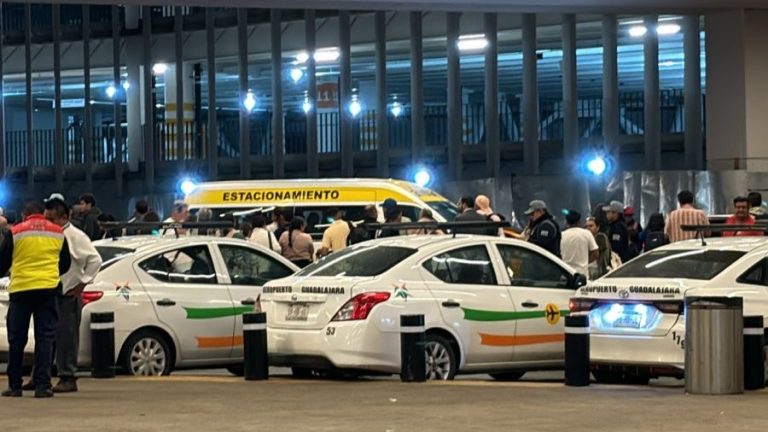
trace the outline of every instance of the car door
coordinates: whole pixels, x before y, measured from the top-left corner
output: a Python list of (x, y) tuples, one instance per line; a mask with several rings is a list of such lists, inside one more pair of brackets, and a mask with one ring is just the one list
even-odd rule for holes
[(564, 317), (569, 312), (569, 300), (576, 291), (571, 288), (573, 275), (553, 259), (529, 247), (500, 242), (496, 242), (496, 251), (499, 255), (499, 259), (505, 270), (502, 279), (508, 287), (510, 298), (518, 311), (517, 330), (514, 340), (515, 348), (514, 361), (541, 361), (562, 359), (564, 355)]
[(176, 334), (179, 344), (178, 351), (183, 361), (210, 359), (229, 359), (233, 343), (234, 321), (235, 312), (232, 299), (226, 285), (218, 284), (220, 277), (216, 271), (209, 246), (205, 244), (185, 246), (161, 252), (139, 261), (137, 265), (137, 273), (153, 304), (159, 320)]
[(231, 356), (235, 358), (242, 358), (243, 352), (242, 313), (251, 312), (260, 308), (257, 304), (264, 284), (271, 280), (289, 276), (298, 270), (287, 265), (273, 257), (257, 249), (245, 245), (219, 244), (217, 245), (221, 262), (226, 270), (224, 281), (228, 286), (229, 291), (234, 303), (235, 317), (233, 332), (233, 347)]
[(498, 276), (488, 249), (487, 242), (480, 242), (437, 253), (422, 263), (423, 277), (436, 301), (446, 325), (455, 330), (461, 339), (466, 352), (467, 365), (511, 362), (513, 355), (513, 345), (506, 343), (506, 338), (515, 336), (515, 307), (510, 299), (507, 287), (497, 284)]

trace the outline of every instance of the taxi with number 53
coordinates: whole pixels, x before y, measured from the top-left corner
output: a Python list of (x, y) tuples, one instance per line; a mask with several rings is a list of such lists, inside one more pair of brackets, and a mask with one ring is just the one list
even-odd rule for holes
[(466, 235), (398, 237), (374, 240), (349, 247), (305, 268), (293, 276), (269, 282), (263, 288), (262, 307), (267, 313), (269, 354), (272, 365), (292, 367), (295, 376), (310, 376), (319, 371), (339, 371), (356, 374), (377, 373), (398, 373), (400, 369), (400, 315), (424, 314), (426, 334), (427, 371), (429, 379), (452, 379), (457, 373), (484, 372), (503, 380), (519, 379), (526, 371), (561, 368), (563, 363), (564, 316), (568, 314), (568, 300), (586, 280), (553, 255), (534, 245), (513, 239)]

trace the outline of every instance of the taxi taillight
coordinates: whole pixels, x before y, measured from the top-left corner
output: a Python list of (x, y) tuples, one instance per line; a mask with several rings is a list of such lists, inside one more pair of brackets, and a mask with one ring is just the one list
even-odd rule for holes
[(578, 312), (588, 312), (598, 303), (594, 300), (589, 299), (571, 298), (569, 301), (569, 310), (571, 313)]
[(101, 291), (84, 291), (82, 294), (82, 305), (85, 306), (90, 303), (100, 300), (103, 296), (105, 294)]
[(387, 301), (390, 297), (390, 292), (370, 292), (359, 294), (355, 296), (342, 306), (331, 321), (365, 320), (373, 308), (378, 304)]

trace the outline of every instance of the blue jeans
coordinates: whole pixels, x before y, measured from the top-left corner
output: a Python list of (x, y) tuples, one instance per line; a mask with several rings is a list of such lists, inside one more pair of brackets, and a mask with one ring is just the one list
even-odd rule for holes
[(55, 338), (58, 319), (58, 314), (55, 289), (45, 289), (11, 294), (7, 320), (7, 325), (9, 349), (9, 358), (7, 372), (10, 389), (21, 389), (22, 383), (24, 349), (28, 341), (28, 333), (30, 322), (30, 318), (34, 317), (35, 348), (33, 381), (37, 389), (46, 389), (51, 387), (51, 366), (53, 355), (52, 351)]

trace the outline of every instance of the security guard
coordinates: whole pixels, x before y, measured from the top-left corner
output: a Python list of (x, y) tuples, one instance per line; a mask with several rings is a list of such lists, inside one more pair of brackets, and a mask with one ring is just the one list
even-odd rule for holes
[(550, 252), (557, 257), (561, 256), (560, 246), (561, 240), (561, 232), (559, 227), (550, 213), (548, 212), (546, 202), (539, 200), (534, 200), (529, 203), (529, 209), (524, 213), (530, 217), (529, 226), (530, 234), (527, 242), (535, 244)]
[(51, 372), (52, 348), (56, 333), (58, 315), (56, 299), (60, 276), (67, 272), (70, 266), (70, 258), (69, 249), (62, 228), (44, 218), (42, 205), (37, 202), (29, 202), (24, 207), (23, 213), (24, 221), (13, 227), (0, 245), (0, 274), (6, 274), (10, 268), (11, 274), (8, 290), (10, 303), (7, 316), (7, 328), (9, 347), (9, 358), (7, 370), (10, 387), (0, 394), (5, 397), (22, 397), (22, 374), (24, 350), (28, 340), (30, 318), (34, 318), (35, 348), (34, 382), (36, 398), (45, 398), (53, 396), (51, 385)]

